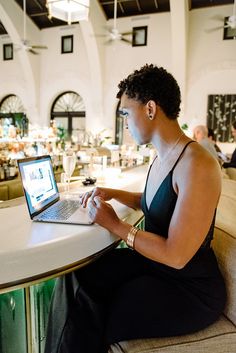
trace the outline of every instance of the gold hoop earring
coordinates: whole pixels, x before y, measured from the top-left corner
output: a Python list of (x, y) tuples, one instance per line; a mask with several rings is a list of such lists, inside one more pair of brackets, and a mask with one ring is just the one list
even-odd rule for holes
[(149, 116), (149, 120), (153, 120), (154, 118), (155, 117), (151, 114), (149, 114), (148, 118)]

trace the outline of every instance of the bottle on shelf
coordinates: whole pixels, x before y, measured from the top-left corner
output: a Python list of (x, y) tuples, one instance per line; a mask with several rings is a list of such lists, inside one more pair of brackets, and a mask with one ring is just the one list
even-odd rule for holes
[(2, 163), (0, 166), (0, 181), (4, 181), (5, 179), (5, 174), (4, 169)]
[(17, 161), (13, 160), (9, 159), (10, 160), (5, 161), (1, 164), (0, 165), (0, 181), (9, 180), (14, 179), (17, 173), (16, 162)]
[(16, 164), (15, 160), (11, 159), (10, 161), (9, 159), (9, 175), (10, 179), (13, 179), (16, 175)]
[(8, 162), (5, 162), (3, 165), (4, 170), (5, 180), (9, 180), (10, 178), (10, 172)]

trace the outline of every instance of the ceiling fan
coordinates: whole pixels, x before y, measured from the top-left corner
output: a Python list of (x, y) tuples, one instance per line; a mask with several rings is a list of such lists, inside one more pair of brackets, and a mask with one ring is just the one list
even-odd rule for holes
[(112, 42), (119, 41), (119, 40), (125, 42), (129, 44), (132, 44), (132, 40), (125, 38), (125, 36), (130, 35), (132, 35), (132, 31), (128, 32), (122, 32), (121, 34), (117, 28), (117, 0), (114, 0), (114, 14), (113, 23), (113, 27), (109, 28), (108, 29), (108, 33), (101, 36), (105, 36), (109, 38), (108, 39), (105, 43), (106, 44), (111, 44)]
[(235, 30), (236, 28), (236, 0), (234, 0), (233, 11), (232, 15), (228, 17), (228, 18), (225, 23), (224, 22), (224, 17), (220, 17), (218, 16), (214, 18), (221, 21), (225, 24), (224, 25), (216, 27), (206, 30), (207, 32), (211, 32), (215, 31), (219, 29), (225, 28), (229, 28), (233, 30)]
[(35, 55), (40, 54), (34, 49), (48, 49), (47, 46), (41, 45), (30, 45), (29, 39), (28, 41), (26, 38), (26, 0), (23, 0), (23, 39), (22, 39), (20, 44), (14, 44), (16, 50), (20, 50), (22, 49)]

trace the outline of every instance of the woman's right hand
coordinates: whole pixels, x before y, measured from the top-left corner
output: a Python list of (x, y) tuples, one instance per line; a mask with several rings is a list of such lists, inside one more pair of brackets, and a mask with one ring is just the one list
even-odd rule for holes
[(96, 187), (90, 191), (83, 193), (85, 194), (80, 195), (80, 202), (83, 208), (87, 207), (87, 205), (89, 198), (92, 202), (94, 198), (94, 197), (98, 196), (99, 197), (105, 201), (108, 201), (112, 199), (114, 194), (114, 190), (109, 188)]

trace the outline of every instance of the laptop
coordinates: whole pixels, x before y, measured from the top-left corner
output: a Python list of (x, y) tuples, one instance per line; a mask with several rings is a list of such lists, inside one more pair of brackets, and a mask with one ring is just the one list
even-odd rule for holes
[(55, 178), (51, 158), (48, 154), (43, 156), (31, 157), (17, 160), (19, 171), (21, 177), (24, 193), (30, 216), (33, 221), (55, 223), (89, 225), (93, 223), (88, 214), (87, 209), (82, 207), (78, 199), (73, 198), (69, 199), (67, 198), (63, 199), (60, 195)]

